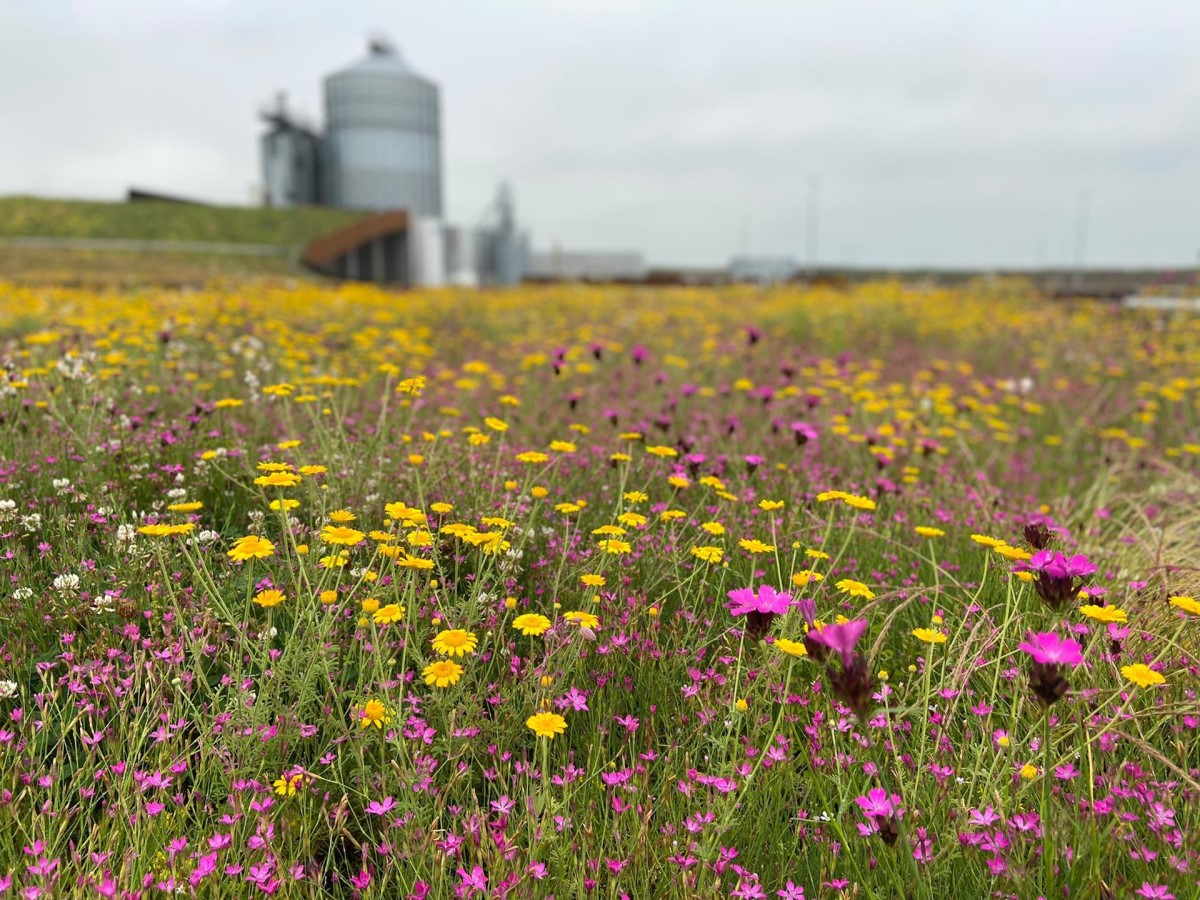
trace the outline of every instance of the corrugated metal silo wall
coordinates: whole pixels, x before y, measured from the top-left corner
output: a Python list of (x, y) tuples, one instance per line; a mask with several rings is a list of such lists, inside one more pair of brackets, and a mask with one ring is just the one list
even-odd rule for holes
[(348, 208), (383, 210), (406, 209), (416, 215), (440, 217), (442, 210), (439, 88), (424, 79), (381, 73), (347, 71), (326, 79), (328, 179), (331, 203)]

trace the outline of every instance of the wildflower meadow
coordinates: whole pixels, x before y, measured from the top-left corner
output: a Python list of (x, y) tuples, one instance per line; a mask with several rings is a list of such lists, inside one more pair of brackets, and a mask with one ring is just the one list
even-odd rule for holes
[(1042, 299), (1025, 282), (1000, 280), (961, 287), (662, 288), (565, 286), (396, 294), (368, 287), (245, 281), (192, 290), (0, 287), (0, 897), (654, 898), (1193, 898), (1200, 892), (1200, 569), (1200, 320), (1193, 316)]

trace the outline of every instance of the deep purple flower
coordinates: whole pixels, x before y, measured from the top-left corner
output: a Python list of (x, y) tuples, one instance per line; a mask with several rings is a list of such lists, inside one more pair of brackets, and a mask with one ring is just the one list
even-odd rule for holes
[(1043, 551), (1049, 546), (1052, 536), (1048, 527), (1043, 522), (1027, 523), (1023, 529), (1023, 535), (1028, 545), (1035, 551)]
[(800, 421), (795, 421), (789, 424), (797, 446), (802, 446), (809, 441), (815, 441), (819, 433), (815, 427), (807, 423)]

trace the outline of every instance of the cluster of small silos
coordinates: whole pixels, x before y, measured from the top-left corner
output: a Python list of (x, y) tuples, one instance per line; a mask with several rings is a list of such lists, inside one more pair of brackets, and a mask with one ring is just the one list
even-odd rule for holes
[(443, 222), (443, 195), (440, 97), (438, 85), (413, 70), (389, 41), (372, 38), (365, 58), (324, 78), (325, 128), (323, 132), (288, 111), (282, 101), (262, 115), (269, 128), (261, 140), (265, 204), (275, 207), (319, 205), (375, 212), (402, 211), (408, 213), (406, 282), (422, 285), (516, 284), (521, 280), (528, 260), (527, 238), (517, 230), (510, 191), (504, 187), (482, 223), (473, 227), (452, 226)]

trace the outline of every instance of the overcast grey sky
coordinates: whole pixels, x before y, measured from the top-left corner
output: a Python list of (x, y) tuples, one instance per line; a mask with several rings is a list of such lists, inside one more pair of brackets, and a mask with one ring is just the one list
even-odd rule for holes
[(0, 4), (0, 191), (117, 199), (130, 184), (224, 202), (247, 203), (259, 178), (256, 109), (283, 88), (295, 109), (320, 116), (320, 77), (362, 56), (368, 31), (389, 34), (411, 64), (442, 86), (446, 191), (451, 220), (474, 222), (502, 177), (513, 182), (520, 215), (538, 248), (639, 249), (654, 263), (722, 264), (738, 250), (805, 257), (809, 177), (819, 174), (822, 194), (819, 254), (821, 261), (895, 265), (995, 265), (1070, 264), (1079, 192), (1092, 192), (1086, 257), (1089, 264), (1193, 265), (1200, 243), (1200, 0), (1003, 0), (758, 2), (754, 0), (580, 0), (509, 2), (322, 0), (3, 0)]

